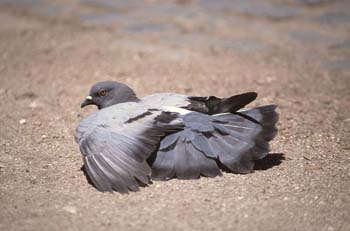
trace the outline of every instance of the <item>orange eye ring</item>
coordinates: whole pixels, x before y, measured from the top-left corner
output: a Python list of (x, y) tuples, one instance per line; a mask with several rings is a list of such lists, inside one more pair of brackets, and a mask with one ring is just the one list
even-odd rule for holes
[(105, 96), (107, 93), (107, 91), (103, 89), (99, 91), (99, 95), (101, 96)]

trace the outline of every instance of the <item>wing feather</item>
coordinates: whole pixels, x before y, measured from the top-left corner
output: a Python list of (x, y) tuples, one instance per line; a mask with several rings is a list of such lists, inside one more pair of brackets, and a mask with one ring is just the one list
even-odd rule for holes
[(164, 151), (161, 150), (157, 152), (157, 156), (155, 161), (152, 166), (152, 179), (157, 180), (167, 180), (173, 178), (175, 175), (174, 165), (175, 163), (174, 159), (176, 154), (174, 150)]
[[(126, 105), (117, 105), (103, 109), (84, 119), (77, 128), (76, 136), (76, 140), (80, 146), (84, 161), (86, 171), (88, 176), (97, 189), (101, 191), (117, 191), (123, 193), (130, 191), (138, 191), (140, 185), (148, 185), (151, 174), (151, 169), (146, 161), (147, 159), (156, 148), (161, 138), (165, 134), (164, 130), (155, 124), (155, 118), (162, 112), (158, 111), (153, 111), (147, 114), (147, 108), (141, 105), (131, 103)], [(130, 118), (136, 118), (140, 114), (146, 115), (130, 121)], [(118, 117), (119, 113), (124, 116)]]
[[(175, 153), (176, 151), (175, 160), (175, 170), (176, 176), (180, 179), (194, 179), (199, 178), (200, 174), (200, 167), (198, 161), (198, 157), (197, 159), (198, 154), (203, 155), (202, 153), (195, 152), (191, 152), (190, 146), (191, 148), (192, 146), (191, 145), (187, 145), (185, 141), (181, 140), (182, 141), (179, 141), (175, 147)], [(191, 150), (194, 151), (196, 150)]]
[[(174, 173), (179, 179), (190, 179), (197, 178), (201, 175), (209, 176), (213, 177), (221, 174), (218, 165), (227, 170), (237, 173), (248, 173), (252, 171), (254, 166), (254, 161), (265, 157), (269, 151), (269, 142), (276, 134), (277, 130), (275, 125), (278, 120), (278, 115), (275, 111), (275, 106), (271, 105), (240, 112), (236, 114), (229, 113), (211, 116), (196, 112), (185, 115), (183, 120), (185, 125), (185, 129), (164, 138), (160, 143), (162, 157), (169, 157), (166, 165), (156, 157), (153, 168), (153, 175), (160, 179), (168, 179), (172, 177), (168, 172)], [(167, 164), (173, 160), (173, 165)], [(166, 168), (170, 166), (171, 170)], [(160, 167), (161, 171), (157, 171)]]

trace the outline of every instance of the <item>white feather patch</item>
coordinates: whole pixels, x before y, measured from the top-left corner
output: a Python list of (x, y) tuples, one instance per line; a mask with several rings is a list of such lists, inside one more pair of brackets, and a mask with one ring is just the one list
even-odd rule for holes
[(173, 112), (178, 113), (182, 115), (185, 115), (192, 112), (192, 111), (187, 110), (182, 108), (174, 107), (163, 107), (165, 111), (169, 112)]
[(218, 114), (214, 114), (211, 116), (218, 116), (222, 115), (233, 114), (231, 113), (220, 113)]

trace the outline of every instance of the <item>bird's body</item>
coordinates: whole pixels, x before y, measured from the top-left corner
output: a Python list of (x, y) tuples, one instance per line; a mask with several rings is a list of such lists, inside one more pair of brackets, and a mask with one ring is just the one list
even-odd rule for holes
[[(75, 138), (83, 155), (85, 169), (89, 177), (98, 190), (126, 192), (139, 190), (139, 185), (147, 185), (150, 179), (165, 180), (175, 177), (182, 179), (193, 179), (202, 176), (212, 177), (221, 175), (221, 167), (237, 173), (247, 173), (252, 171), (255, 160), (265, 157), (269, 150), (268, 142), (274, 138), (277, 131), (275, 127), (278, 117), (274, 105), (266, 106), (249, 110), (238, 111), (256, 98), (256, 93), (247, 93), (223, 99), (213, 97), (190, 97), (185, 95), (173, 93), (158, 93), (139, 99), (129, 87), (125, 88), (123, 84), (112, 81), (99, 83), (93, 87), (88, 98), (82, 105), (95, 104), (102, 110), (94, 112), (82, 120), (76, 130)], [(105, 92), (109, 86), (109, 91)]]

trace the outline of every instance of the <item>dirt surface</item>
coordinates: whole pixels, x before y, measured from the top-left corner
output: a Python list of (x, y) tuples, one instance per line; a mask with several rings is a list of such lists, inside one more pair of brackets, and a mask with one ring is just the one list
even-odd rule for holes
[[(89, 0), (71, 1), (18, 1), (0, 0), (0, 217), (0, 230), (205, 230), (315, 230), (319, 231), (350, 230), (350, 9), (349, 1), (309, 1), (305, 0), (233, 1), (130, 1), (126, 2)], [(80, 109), (80, 103), (93, 83), (108, 79), (122, 81), (133, 87), (140, 96), (162, 91), (169, 91), (201, 96), (211, 95), (227, 96), (248, 91), (257, 91), (260, 97), (251, 106), (276, 103), (280, 114), (279, 134), (272, 143), (272, 154), (258, 164), (254, 173), (246, 175), (226, 174), (222, 177), (183, 181), (175, 179), (165, 182), (156, 182), (138, 192), (125, 195), (99, 192), (89, 184), (81, 170), (82, 162), (78, 146), (73, 141), (74, 130), (80, 120), (95, 108)]]

